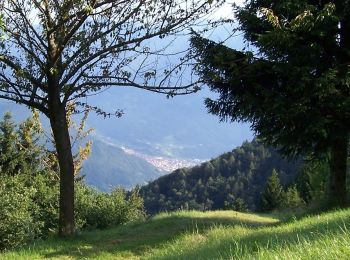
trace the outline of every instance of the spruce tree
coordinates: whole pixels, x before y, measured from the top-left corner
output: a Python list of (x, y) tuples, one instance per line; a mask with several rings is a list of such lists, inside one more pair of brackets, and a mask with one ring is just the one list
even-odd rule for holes
[(313, 198), (313, 188), (311, 184), (311, 173), (307, 171), (302, 171), (299, 175), (297, 179), (297, 186), (301, 197), (307, 204), (310, 203)]
[(5, 174), (10, 176), (14, 176), (20, 174), (29, 174), (33, 175), (43, 171), (45, 167), (42, 162), (46, 156), (46, 150), (40, 143), (40, 122), (37, 120), (35, 112), (33, 117), (27, 119), (19, 125), (18, 125), (13, 121), (11, 113), (7, 112), (4, 116), (2, 121), (0, 121), (0, 164), (1, 174)]
[(21, 162), (17, 147), (16, 148), (16, 143), (18, 140), (18, 135), (16, 132), (15, 125), (12, 119), (11, 113), (7, 112), (4, 116), (2, 121), (0, 123), (0, 168), (2, 174), (11, 175), (15, 175), (20, 169), (20, 162)]
[(305, 0), (246, 0), (244, 6), (234, 8), (234, 14), (238, 21), (238, 30), (242, 33), (250, 50), (232, 49), (223, 44), (219, 44), (204, 38), (197, 34), (191, 39), (197, 59), (196, 69), (201, 78), (211, 89), (219, 94), (217, 99), (206, 99), (206, 105), (209, 111), (224, 120), (250, 122), (258, 137), (267, 144), (277, 147), (285, 154), (291, 156), (312, 154), (323, 159), (329, 155), (330, 183), (329, 206), (342, 207), (347, 206), (346, 181), (347, 161), (350, 133), (350, 93), (349, 88), (350, 76), (350, 6), (348, 0), (323, 1)]
[(314, 161), (306, 161), (298, 175), (296, 181), (297, 188), (299, 192), (302, 199), (308, 204), (314, 201), (318, 203), (324, 203), (327, 198), (327, 188), (329, 184), (328, 176), (330, 175), (329, 168), (326, 161), (316, 160), (318, 161), (312, 160)]
[(299, 192), (297, 189), (296, 185), (291, 185), (293, 186), (289, 187), (285, 193), (285, 195), (283, 201), (283, 207), (288, 208), (295, 208), (304, 205), (305, 203), (301, 197)]
[(234, 200), (232, 209), (236, 211), (243, 212), (247, 212), (248, 210), (247, 205), (243, 199), (242, 198), (238, 198)]
[(282, 205), (283, 197), (284, 199), (284, 194), (283, 187), (281, 186), (277, 171), (274, 169), (272, 172), (271, 176), (267, 179), (267, 182), (264, 190), (261, 197), (261, 209), (264, 211), (269, 211), (274, 210), (278, 208)]

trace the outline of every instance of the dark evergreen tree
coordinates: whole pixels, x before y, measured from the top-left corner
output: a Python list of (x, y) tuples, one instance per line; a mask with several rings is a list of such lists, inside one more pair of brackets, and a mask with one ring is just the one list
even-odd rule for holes
[(286, 190), (286, 191), (283, 198), (282, 205), (283, 208), (294, 208), (299, 207), (305, 204), (305, 202), (303, 201), (295, 184), (291, 186)]
[(313, 192), (311, 184), (311, 177), (309, 172), (304, 172), (298, 176), (297, 180), (297, 184), (298, 190), (302, 199), (308, 204), (312, 200), (313, 196)]
[(242, 212), (246, 212), (248, 210), (247, 207), (247, 206), (244, 200), (240, 198), (238, 198), (234, 200), (232, 209), (236, 211)]
[(331, 206), (346, 206), (346, 173), (350, 126), (350, 93), (349, 89), (350, 37), (350, 4), (348, 0), (324, 1), (302, 0), (248, 0), (243, 7), (235, 7), (235, 15), (239, 23), (238, 30), (243, 32), (245, 40), (253, 47), (251, 52), (232, 49), (222, 44), (218, 44), (196, 35), (192, 38), (192, 43), (198, 59), (197, 70), (203, 81), (210, 86), (212, 90), (221, 94), (217, 100), (206, 100), (206, 104), (210, 112), (219, 116), (223, 120), (227, 119), (252, 122), (252, 128), (263, 141), (278, 148), (286, 154), (291, 156), (311, 153), (320, 156), (330, 155), (329, 165), (330, 169), (330, 191), (329, 202)]
[(46, 163), (48, 152), (41, 143), (40, 136), (42, 135), (40, 123), (38, 119), (38, 114), (34, 112), (33, 116), (27, 119), (18, 126), (13, 120), (10, 112), (5, 113), (2, 121), (0, 121), (0, 164), (1, 174), (12, 176), (20, 174), (25, 174), (33, 176), (47, 170)]
[(16, 131), (14, 121), (13, 123), (11, 114), (8, 112), (6, 112), (3, 119), (0, 123), (0, 164), (1, 174), (14, 175), (20, 171), (21, 162), (16, 143), (17, 143), (18, 139), (18, 135)]
[(297, 188), (303, 200), (308, 204), (312, 202), (326, 204), (324, 203), (327, 199), (327, 197), (329, 182), (328, 175), (329, 177), (329, 168), (326, 161), (316, 160), (311, 160), (313, 161), (307, 160), (304, 164), (300, 171), (296, 180)]
[(285, 195), (277, 172), (274, 168), (271, 175), (267, 180), (265, 188), (261, 196), (261, 209), (264, 211), (269, 211), (277, 209), (282, 206), (283, 201)]

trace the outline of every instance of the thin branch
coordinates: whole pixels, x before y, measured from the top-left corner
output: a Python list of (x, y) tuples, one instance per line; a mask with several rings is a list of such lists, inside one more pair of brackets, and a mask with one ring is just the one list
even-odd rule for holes
[(2, 62), (8, 66), (12, 69), (17, 73), (20, 73), (20, 71), (22, 75), (34, 85), (36, 85), (40, 87), (40, 89), (44, 90), (45, 88), (45, 86), (31, 75), (28, 71), (26, 71), (23, 69), (18, 65), (13, 62), (6, 57), (2, 56), (0, 56), (0, 62)]

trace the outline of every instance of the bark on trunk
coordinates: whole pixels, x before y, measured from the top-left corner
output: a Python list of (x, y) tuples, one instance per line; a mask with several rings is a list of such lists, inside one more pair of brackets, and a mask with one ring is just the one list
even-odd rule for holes
[(50, 117), (50, 121), (54, 137), (60, 170), (60, 188), (59, 211), (59, 236), (71, 236), (75, 234), (74, 204), (74, 169), (73, 158), (71, 150), (71, 146), (69, 134), (68, 125), (66, 117), (66, 111), (65, 106), (61, 105), (56, 107), (51, 111), (53, 112)]
[(330, 182), (329, 203), (331, 207), (345, 207), (347, 204), (346, 178), (347, 170), (348, 141), (348, 135), (345, 131), (345, 133), (335, 136), (333, 138), (331, 145), (330, 171)]

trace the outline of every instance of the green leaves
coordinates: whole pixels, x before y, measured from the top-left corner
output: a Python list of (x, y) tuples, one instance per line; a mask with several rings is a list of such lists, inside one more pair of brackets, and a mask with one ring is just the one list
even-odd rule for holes
[(76, 214), (77, 222), (79, 223), (81, 228), (97, 228), (101, 229), (119, 225), (129, 222), (144, 219), (143, 204), (143, 199), (139, 196), (137, 187), (128, 194), (125, 190), (118, 188), (114, 189), (111, 193), (103, 193), (86, 186), (82, 184), (77, 185), (76, 204)]
[(261, 14), (265, 16), (267, 20), (273, 27), (277, 28), (281, 28), (281, 24), (278, 16), (274, 14), (273, 10), (270, 9), (265, 7), (261, 7), (259, 11), (261, 12)]
[(3, 40), (5, 40), (5, 35), (4, 33), (5, 25), (3, 21), (3, 16), (0, 12), (0, 42)]
[(2, 121), (0, 121), (0, 167), (1, 171), (0, 175), (8, 175), (12, 176), (20, 174), (35, 174), (46, 168), (43, 164), (45, 158), (44, 154), (46, 150), (39, 144), (39, 140), (41, 133), (41, 128), (40, 124), (36, 119), (34, 113), (34, 118), (29, 118), (18, 126), (13, 121), (10, 113), (6, 113)]
[(42, 223), (35, 222), (31, 213), (31, 197), (35, 192), (35, 190), (24, 185), (22, 177), (18, 177), (1, 176), (0, 185), (0, 251), (22, 245), (32, 240), (37, 234)]

